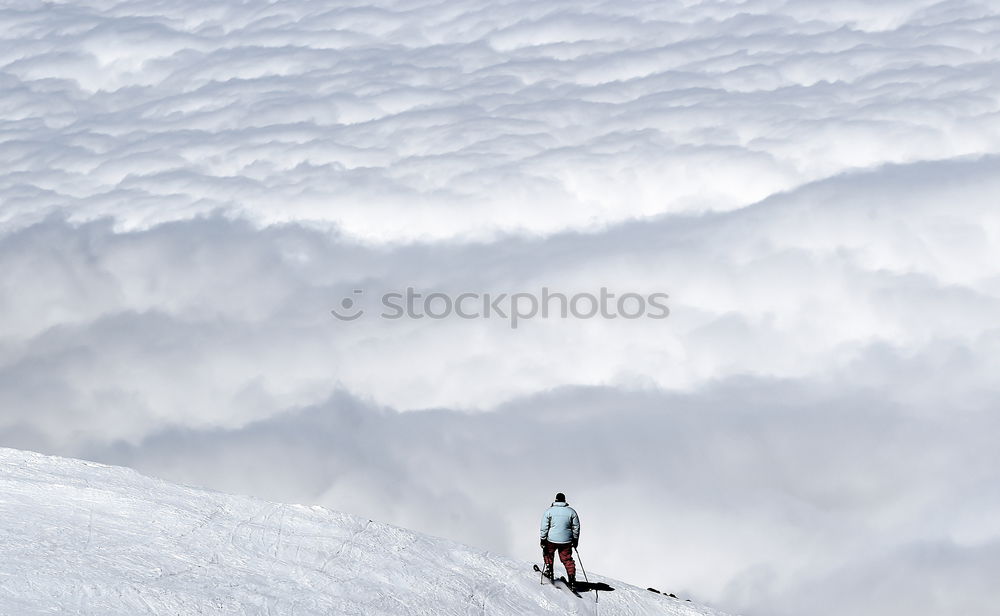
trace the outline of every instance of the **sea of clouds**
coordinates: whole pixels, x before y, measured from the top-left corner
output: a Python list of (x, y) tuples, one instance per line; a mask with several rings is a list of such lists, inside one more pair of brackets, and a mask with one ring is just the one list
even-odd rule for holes
[[(127, 465), (169, 479), (358, 513), (535, 560), (537, 518), (557, 490), (580, 510), (587, 567), (752, 616), (932, 616), (989, 612), (1000, 598), (994, 579), (1000, 563), (1000, 414), (1000, 8), (994, 2), (911, 0), (830, 3), (811, 0), (556, 2), (462, 0), (177, 2), (11, 2), (0, 9), (0, 444)], [(668, 319), (532, 319), (513, 330), (503, 319), (379, 320), (370, 306), (380, 293), (408, 288), (445, 292), (668, 292)], [(364, 289), (366, 317), (343, 323), (329, 312)]]

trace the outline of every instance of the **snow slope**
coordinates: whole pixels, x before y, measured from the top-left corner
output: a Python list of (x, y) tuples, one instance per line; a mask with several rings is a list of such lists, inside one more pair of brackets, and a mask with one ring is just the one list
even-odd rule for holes
[(280, 504), (170, 484), (121, 468), (9, 449), (0, 450), (0, 614), (15, 616), (46, 613), (109, 614), (354, 614), (372, 616), (383, 614), (569, 614), (711, 616), (720, 613), (594, 575), (592, 581), (604, 581), (616, 588), (594, 603), (591, 592), (579, 600), (563, 590), (541, 585), (527, 564), (445, 540), (318, 507)]

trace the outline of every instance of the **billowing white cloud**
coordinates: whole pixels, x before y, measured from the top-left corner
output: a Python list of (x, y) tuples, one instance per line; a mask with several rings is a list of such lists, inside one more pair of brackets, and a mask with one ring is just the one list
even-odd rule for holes
[(8, 226), (64, 209), (77, 221), (111, 217), (126, 230), (218, 210), (260, 224), (307, 219), (374, 242), (428, 238), (488, 238), (499, 232), (559, 232), (669, 213), (731, 210), (813, 181), (855, 168), (994, 152), (1000, 140), (994, 64), (1000, 54), (990, 7), (968, 3), (853, 3), (833, 9), (820, 2), (682, 3), (396, 3), (255, 2), (209, 8), (173, 2), (38, 4), (0, 14), (6, 35), (0, 61), (6, 84), (0, 102), (5, 119), (1, 218)]
[[(841, 614), (845, 594), (858, 599), (851, 612), (883, 616), (983, 612), (999, 598), (980, 569), (995, 561), (999, 531), (994, 447), (1000, 280), (1000, 49), (996, 8), (973, 2), (590, 2), (172, 3), (106, 1), (25, 4), (0, 12), (0, 444), (124, 463), (172, 479), (357, 512), (531, 558), (536, 512), (557, 489), (571, 494), (587, 521), (587, 566), (750, 614)], [(667, 319), (504, 319), (379, 319), (379, 295), (408, 287), (427, 293), (599, 292), (669, 293)], [(358, 321), (342, 323), (329, 313), (348, 297), (368, 311)], [(941, 599), (960, 586), (961, 600)]]

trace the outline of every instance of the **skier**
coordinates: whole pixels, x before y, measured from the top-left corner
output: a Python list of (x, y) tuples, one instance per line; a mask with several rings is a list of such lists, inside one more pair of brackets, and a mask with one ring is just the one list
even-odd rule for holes
[(573, 559), (572, 549), (578, 546), (580, 531), (580, 522), (576, 511), (567, 504), (564, 493), (557, 493), (551, 507), (546, 510), (542, 517), (540, 531), (540, 543), (543, 553), (544, 568), (543, 573), (551, 581), (553, 577), (553, 562), (554, 552), (558, 549), (560, 558), (566, 570), (569, 588), (575, 591), (575, 563)]

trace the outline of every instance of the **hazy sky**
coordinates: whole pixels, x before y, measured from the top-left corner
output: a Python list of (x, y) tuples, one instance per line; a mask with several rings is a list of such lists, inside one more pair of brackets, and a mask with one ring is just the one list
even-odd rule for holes
[[(587, 568), (752, 616), (938, 616), (995, 611), (1000, 560), (1000, 202), (1000, 7), (995, 2), (908, 0), (833, 3), (816, 0), (550, 2), (465, 0), (177, 2), (8, 2), (0, 17), (0, 445), (125, 464), (171, 480), (288, 501), (321, 504), (537, 561), (537, 521), (556, 491), (565, 491), (583, 520), (582, 548)], [(529, 319), (513, 329), (507, 319), (379, 319), (378, 296), (409, 287), (425, 293), (613, 293), (670, 294), (668, 319)], [(345, 297), (367, 312), (355, 322), (332, 317)]]

